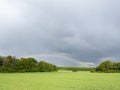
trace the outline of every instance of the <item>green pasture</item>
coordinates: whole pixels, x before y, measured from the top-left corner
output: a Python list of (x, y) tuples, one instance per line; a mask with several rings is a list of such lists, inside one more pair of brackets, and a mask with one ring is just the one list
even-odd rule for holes
[(70, 71), (60, 71), (58, 72), (54, 72), (36, 73), (0, 73), (0, 90), (120, 90), (120, 73), (91, 73), (87, 71), (74, 72)]

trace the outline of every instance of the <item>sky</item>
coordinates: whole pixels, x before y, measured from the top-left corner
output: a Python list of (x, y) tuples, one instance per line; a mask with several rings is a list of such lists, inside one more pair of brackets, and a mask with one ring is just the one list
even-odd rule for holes
[(5, 56), (10, 55), (18, 57), (33, 57), (38, 60), (44, 60), (53, 64), (61, 66), (96, 66), (101, 62), (105, 60), (120, 61), (120, 0), (0, 0), (0, 55)]

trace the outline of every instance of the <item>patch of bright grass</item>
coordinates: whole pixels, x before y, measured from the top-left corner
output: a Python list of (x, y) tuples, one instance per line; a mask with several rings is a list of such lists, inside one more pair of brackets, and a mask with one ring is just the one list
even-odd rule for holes
[(63, 71), (58, 71), (60, 72), (56, 72), (38, 73), (0, 73), (0, 90), (120, 90), (120, 73), (92, 73), (84, 71), (82, 72)]

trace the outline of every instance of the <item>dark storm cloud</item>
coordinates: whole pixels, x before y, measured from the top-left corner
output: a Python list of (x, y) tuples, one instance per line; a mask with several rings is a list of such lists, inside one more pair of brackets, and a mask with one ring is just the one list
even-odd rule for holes
[[(101, 0), (97, 1), (93, 0), (57, 0), (21, 0), (17, 1), (13, 0), (10, 1), (6, 0), (4, 1), (0, 1), (1, 5), (0, 10), (0, 20), (1, 18), (0, 25), (0, 54), (5, 55), (11, 54), (19, 57), (22, 56), (33, 56), (38, 57), (41, 59), (45, 59), (52, 62), (57, 64), (70, 65), (85, 65), (84, 62), (87, 65), (91, 65), (95, 63), (95, 64), (103, 60), (103, 59), (110, 58), (119, 61), (120, 59), (119, 55), (120, 51), (120, 24), (119, 26), (120, 20), (120, 1), (118, 0)], [(48, 55), (49, 52), (49, 54), (53, 53), (55, 55)], [(40, 55), (44, 53), (44, 56)]]

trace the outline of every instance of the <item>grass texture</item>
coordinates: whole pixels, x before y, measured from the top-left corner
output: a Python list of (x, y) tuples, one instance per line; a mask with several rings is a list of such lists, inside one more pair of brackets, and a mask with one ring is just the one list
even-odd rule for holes
[(85, 71), (78, 72), (66, 71), (58, 71), (60, 72), (56, 72), (38, 73), (0, 73), (0, 90), (120, 90), (120, 73), (92, 73)]

